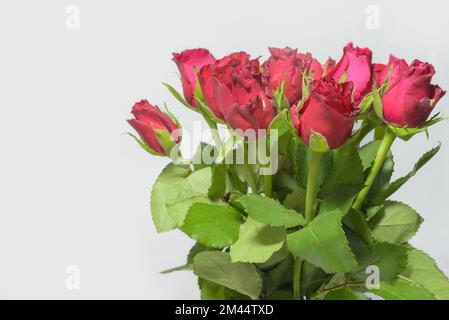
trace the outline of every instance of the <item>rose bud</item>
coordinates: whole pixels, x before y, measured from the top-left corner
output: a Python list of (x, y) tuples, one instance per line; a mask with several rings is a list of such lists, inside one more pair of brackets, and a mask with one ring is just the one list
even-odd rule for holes
[(173, 58), (172, 60), (176, 63), (181, 75), (181, 79), (182, 83), (184, 96), (187, 102), (192, 105), (196, 107), (197, 103), (194, 95), (196, 88), (196, 78), (195, 69), (198, 71), (204, 66), (215, 62), (215, 58), (213, 56), (208, 50), (204, 49), (189, 49), (179, 53), (173, 53)]
[(207, 65), (201, 68), (198, 76), (207, 106), (210, 108), (217, 118), (225, 120), (225, 116), (228, 111), (228, 107), (237, 99), (231, 92), (234, 81), (234, 74), (238, 73), (240, 69), (246, 69), (252, 75), (256, 77), (259, 73), (259, 64), (257, 59), (253, 60), (250, 60), (250, 56), (244, 52), (236, 52), (218, 60), (213, 64)]
[(159, 155), (168, 155), (173, 147), (181, 141), (180, 132), (176, 119), (173, 120), (170, 116), (164, 113), (156, 106), (151, 105), (147, 100), (142, 100), (134, 105), (131, 112), (134, 116), (136, 118), (128, 120), (128, 123), (136, 130), (143, 141), (145, 149), (151, 153)]
[(355, 105), (358, 106), (368, 92), (372, 91), (372, 53), (370, 49), (364, 48), (354, 47), (352, 43), (348, 43), (344, 49), (343, 55), (339, 62), (329, 71), (328, 75), (338, 81), (342, 78), (345, 73), (346, 73), (345, 81), (352, 81), (355, 88), (353, 95)]
[(388, 88), (382, 99), (383, 115), (386, 121), (398, 127), (418, 127), (426, 121), (436, 104), (446, 92), (439, 87), (430, 83), (435, 72), (434, 67), (430, 64), (415, 60), (410, 66), (403, 60), (390, 56), (388, 65), (375, 65), (375, 71), (376, 81), (381, 84), (386, 79), (390, 66), (392, 67)]
[(297, 130), (298, 134), (303, 140), (305, 144), (309, 145), (310, 139), (312, 132), (322, 135), (326, 139), (330, 149), (334, 149), (344, 144), (351, 135), (352, 130), (355, 119), (356, 110), (351, 100), (351, 95), (353, 88), (352, 82), (346, 82), (339, 84), (335, 79), (328, 77), (324, 77), (321, 79), (312, 81), (310, 88), (310, 93), (299, 112), (294, 105), (291, 109), (293, 123)]
[(272, 95), (281, 85), (284, 81), (284, 94), (290, 104), (297, 103), (302, 94), (302, 74), (307, 64), (307, 60), (311, 58), (310, 54), (298, 54), (297, 49), (292, 49), (286, 46), (284, 49), (276, 48), (269, 48), (271, 55), (269, 59), (263, 64), (263, 81), (266, 87), (267, 94)]

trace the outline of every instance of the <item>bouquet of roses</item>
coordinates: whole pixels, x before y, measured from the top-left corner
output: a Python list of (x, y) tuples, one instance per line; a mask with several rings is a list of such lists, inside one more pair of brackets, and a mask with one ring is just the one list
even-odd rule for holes
[(261, 64), (244, 52), (235, 52), (218, 60), (206, 49), (186, 50), (172, 57), (180, 71), (183, 95), (169, 85), (164, 84), (179, 102), (202, 116), (210, 128), (214, 143), (202, 142), (192, 159), (185, 159), (180, 150), (182, 137), (181, 124), (167, 109), (165, 113), (145, 100), (135, 103), (129, 123), (139, 135), (130, 135), (151, 155), (166, 156), (172, 160), (158, 177), (151, 194), (151, 210), (156, 230), (161, 233), (177, 228), (196, 241), (189, 253), (185, 265), (165, 271), (190, 270), (197, 276), (202, 299), (367, 299), (379, 297), (386, 299), (449, 299), (449, 281), (428, 255), (408, 243), (424, 220), (409, 205), (388, 199), (439, 151), (439, 145), (424, 154), (406, 176), (392, 180), (394, 162), (390, 148), (397, 138), (407, 141), (420, 132), (428, 135), (428, 128), (443, 119), (439, 114), (429, 115), (445, 91), (430, 82), (435, 72), (433, 65), (416, 60), (410, 64), (391, 55), (387, 64), (372, 64), (372, 52), (367, 48), (358, 48), (349, 43), (337, 63), (329, 58), (323, 65), (309, 53), (303, 54), (292, 48), (270, 48), (270, 58)]

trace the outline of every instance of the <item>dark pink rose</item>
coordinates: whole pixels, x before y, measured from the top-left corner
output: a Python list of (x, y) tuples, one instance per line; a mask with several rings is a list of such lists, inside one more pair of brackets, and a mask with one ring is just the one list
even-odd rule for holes
[(409, 65), (403, 60), (390, 56), (388, 65), (375, 65), (374, 68), (376, 81), (379, 85), (385, 81), (390, 66), (393, 66), (388, 88), (382, 99), (383, 115), (386, 121), (399, 127), (417, 127), (421, 125), (426, 121), (436, 104), (445, 93), (439, 86), (431, 84), (432, 77), (435, 73), (434, 67), (430, 64), (415, 60)]
[(248, 129), (267, 129), (276, 112), (271, 100), (265, 93), (261, 83), (261, 77), (258, 59), (250, 59), (250, 56), (244, 52), (233, 53), (223, 58), (218, 60), (213, 64), (205, 66), (200, 70), (199, 77), (200, 83), (205, 97), (206, 103), (216, 116), (226, 122), (234, 129), (240, 129), (244, 131)]
[(226, 121), (226, 116), (232, 103), (235, 102), (242, 104), (246, 104), (253, 96), (257, 95), (260, 88), (260, 78), (259, 63), (257, 59), (251, 60), (249, 55), (244, 52), (236, 52), (218, 60), (213, 64), (207, 65), (202, 68), (199, 73), (199, 79), (205, 98), (207, 105), (218, 118)]
[(306, 68), (308, 60), (311, 59), (310, 53), (309, 55), (298, 54), (297, 49), (292, 49), (286, 46), (284, 49), (276, 48), (269, 48), (271, 55), (269, 59), (263, 64), (263, 81), (266, 86), (267, 92), (270, 96), (284, 81), (284, 93), (290, 104), (296, 103), (300, 100), (302, 93), (302, 71)]
[(177, 125), (168, 115), (164, 113), (156, 106), (151, 105), (147, 100), (142, 100), (134, 105), (131, 112), (135, 118), (128, 120), (128, 123), (137, 131), (144, 143), (156, 153), (163, 155), (167, 155), (173, 145), (180, 142), (180, 135), (172, 134), (174, 141), (170, 142), (166, 141), (160, 142), (156, 133), (165, 131), (170, 134), (179, 128)]
[(353, 95), (355, 105), (358, 106), (365, 96), (368, 93), (372, 91), (372, 53), (370, 49), (364, 48), (354, 47), (352, 43), (348, 43), (344, 49), (342, 58), (328, 74), (331, 78), (332, 77), (338, 82), (346, 72), (345, 81), (352, 81), (355, 87)]
[(179, 53), (173, 53), (173, 60), (177, 65), (181, 75), (181, 79), (182, 83), (184, 96), (187, 102), (196, 107), (197, 102), (194, 97), (194, 93), (196, 88), (196, 84), (195, 67), (198, 72), (202, 66), (210, 64), (215, 62), (215, 59), (209, 51), (205, 49), (189, 49)]

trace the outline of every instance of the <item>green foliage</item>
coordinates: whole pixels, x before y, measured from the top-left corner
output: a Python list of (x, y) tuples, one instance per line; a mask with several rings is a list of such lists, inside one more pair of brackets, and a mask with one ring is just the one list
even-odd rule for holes
[(368, 266), (376, 266), (379, 270), (380, 281), (393, 282), (404, 269), (407, 262), (407, 249), (403, 246), (387, 243), (379, 242), (370, 247), (362, 244), (363, 247), (356, 250), (354, 250), (359, 264), (359, 270), (350, 274), (349, 277), (355, 282), (365, 283), (366, 279), (370, 274), (366, 272)]
[(362, 166), (364, 171), (371, 167), (371, 165), (375, 158), (378, 150), (380, 146), (381, 142), (380, 140), (376, 140), (367, 144), (360, 148), (358, 152), (360, 158), (362, 162)]
[(226, 174), (227, 169), (225, 164), (215, 164), (212, 168), (212, 178), (211, 185), (208, 191), (208, 197), (211, 199), (218, 199), (223, 198), (224, 195), (226, 191)]
[[(361, 185), (363, 182), (363, 166), (357, 148), (352, 144), (348, 143), (332, 151), (332, 165), (328, 176), (325, 183), (322, 185), (321, 193), (324, 197), (330, 195), (342, 185)], [(352, 159), (349, 162), (348, 159)]]
[(193, 270), (196, 275), (201, 278), (215, 283), (231, 289), (248, 296), (253, 299), (258, 299), (262, 289), (262, 280), (256, 268), (251, 264), (238, 262), (234, 263), (231, 263), (231, 259), (228, 253), (215, 251), (208, 251), (199, 253), (194, 257)]
[[(274, 103), (278, 112), (270, 124), (267, 138), (257, 141), (270, 149), (276, 129), (279, 170), (266, 180), (260, 173), (261, 164), (225, 163), (231, 157), (236, 161), (238, 149), (245, 145), (245, 139), (241, 137), (220, 141), (219, 135), (213, 135), (216, 146), (201, 143), (193, 159), (167, 165), (155, 182), (151, 195), (151, 213), (157, 233), (178, 228), (197, 242), (188, 253), (186, 264), (162, 271), (166, 273), (183, 270), (193, 271), (197, 277), (202, 300), (239, 299), (293, 299), (293, 290), (297, 298), (333, 300), (367, 300), (373, 295), (389, 300), (422, 299), (449, 299), (449, 280), (437, 266), (432, 258), (408, 244), (422, 222), (422, 218), (409, 205), (387, 200), (424, 166), (440, 150), (440, 144), (423, 155), (408, 174), (393, 181), (394, 163), (389, 144), (381, 142), (382, 136), (407, 140), (443, 119), (436, 115), (419, 128), (396, 128), (383, 121), (382, 98), (389, 84), (389, 75), (385, 82), (366, 96), (359, 106), (361, 112), (356, 117), (363, 122), (344, 145), (330, 151), (325, 135), (313, 131), (307, 144), (298, 136), (292, 122), (289, 103), (285, 96), (285, 82), (274, 93)], [(203, 116), (210, 128), (215, 128), (224, 121), (217, 118), (206, 104), (200, 83), (198, 80), (195, 92), (196, 108), (187, 102), (179, 92), (168, 84), (164, 84), (178, 101)], [(379, 271), (380, 286), (371, 288), (365, 284), (373, 279), (369, 271), (374, 265)], [(303, 74), (303, 97), (296, 107), (301, 108), (309, 92), (310, 76)], [(154, 132), (169, 150), (173, 145), (167, 131)], [(145, 151), (159, 156), (138, 137), (130, 134)], [(375, 130), (374, 140), (359, 147), (371, 130)], [(247, 181), (257, 186), (250, 194)], [(248, 168), (253, 171), (254, 177), (248, 180)], [(307, 222), (303, 215), (306, 211), (307, 196)], [(261, 190), (269, 190), (263, 195), (259, 194)]]
[(211, 202), (208, 197), (209, 190), (211, 185), (212, 168), (208, 167), (193, 172), (186, 177), (183, 178), (166, 185), (165, 189), (162, 191), (173, 193), (174, 197), (166, 200), (166, 206), (169, 214), (179, 227), (183, 226), (184, 219), (190, 207), (195, 203), (200, 202), (202, 203), (207, 202)]
[(280, 250), (283, 245), (285, 238), (285, 230), (281, 227), (274, 227), (260, 223), (248, 217), (244, 224), (241, 225), (238, 239), (230, 248), (231, 261), (234, 262), (241, 261), (239, 262), (261, 263), (266, 262), (276, 251)]
[(373, 237), (378, 240), (398, 244), (406, 242), (414, 236), (423, 220), (418, 214), (417, 212), (407, 205), (397, 202), (387, 201), (380, 212), (370, 219), (369, 224), (371, 228)]
[(302, 229), (286, 236), (289, 249), (294, 256), (298, 256), (321, 268), (327, 273), (344, 272), (350, 271), (357, 268), (357, 262), (348, 245), (346, 237), (341, 225), (341, 215), (338, 210), (332, 212), (320, 214), (308, 225)]
[(378, 289), (372, 289), (371, 292), (387, 300), (435, 300), (435, 298), (428, 290), (421, 286), (405, 281), (400, 280), (392, 284), (385, 282), (381, 282)]
[(200, 289), (201, 295), (200, 294), (201, 300), (225, 300), (226, 296), (225, 287), (222, 286), (213, 282), (200, 278), (199, 279), (198, 284)]
[(250, 217), (259, 222), (267, 225), (274, 226), (295, 227), (293, 226), (304, 225), (305, 221), (303, 216), (294, 210), (288, 209), (277, 201), (269, 198), (254, 194), (251, 194), (240, 197), (236, 200), (244, 209)]
[(401, 273), (401, 277), (404, 281), (419, 285), (425, 288), (433, 294), (436, 299), (441, 300), (449, 300), (449, 281), (447, 277), (437, 266), (434, 260), (430, 256), (423, 252), (410, 246), (409, 246), (407, 251), (408, 255), (408, 262), (405, 270)]
[(187, 165), (176, 165), (171, 163), (166, 166), (157, 179), (153, 187), (151, 195), (151, 211), (153, 219), (157, 232), (162, 232), (170, 230), (177, 226), (174, 219), (169, 215), (166, 204), (176, 199), (180, 191), (175, 186), (186, 183), (183, 181), (192, 173)]
[(283, 286), (292, 282), (292, 270), (294, 261), (290, 256), (271, 270), (267, 272), (266, 276), (264, 277), (265, 281), (265, 296), (271, 296), (275, 291), (279, 289)]
[(177, 100), (182, 104), (192, 110), (196, 111), (196, 109), (187, 102), (183, 97), (177, 90), (167, 83), (163, 83), (163, 84), (170, 92), (175, 98)]
[(229, 206), (203, 203), (194, 203), (189, 209), (183, 225), (180, 229), (201, 244), (213, 248), (222, 248), (231, 244), (237, 240), (239, 233), (239, 228), (242, 221), (239, 211)]
[(353, 289), (348, 287), (343, 287), (345, 288), (341, 288), (334, 290), (329, 291), (324, 297), (324, 300), (369, 300), (368, 297), (361, 292), (359, 292)]

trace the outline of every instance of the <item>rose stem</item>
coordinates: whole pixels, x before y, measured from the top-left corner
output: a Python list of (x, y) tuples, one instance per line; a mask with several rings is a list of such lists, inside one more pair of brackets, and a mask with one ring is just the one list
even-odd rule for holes
[(294, 266), (293, 281), (294, 300), (301, 300), (300, 284), (301, 280), (302, 263), (302, 259), (299, 256), (295, 258)]
[[(312, 154), (311, 160), (308, 173), (306, 196), (305, 213), (306, 223), (310, 223), (314, 217), (314, 205), (316, 194), (316, 184), (323, 153), (311, 150)], [(300, 287), (301, 277), (302, 261), (300, 257), (296, 257), (295, 259), (293, 279), (293, 287), (294, 295), (295, 299), (300, 300)]]
[[(267, 174), (262, 177), (263, 179), (264, 192), (265, 196), (270, 197), (272, 197), (272, 174)], [(265, 145), (265, 149), (268, 156), (269, 158), (270, 156), (270, 151), (271, 151), (269, 146), (268, 143), (269, 140), (265, 138), (259, 140), (259, 143), (263, 143), (261, 144)], [(261, 165), (260, 162), (259, 160), (259, 164)], [(260, 151), (259, 149), (258, 147), (258, 151)], [(268, 166), (270, 165), (268, 162)]]
[(305, 213), (305, 218), (307, 223), (309, 223), (313, 220), (314, 216), (314, 204), (316, 193), (316, 182), (323, 154), (322, 152), (311, 151), (312, 155), (308, 174), (306, 194)]
[(244, 157), (243, 166), (245, 170), (247, 181), (250, 187), (251, 187), (252, 193), (257, 193), (258, 189), (257, 181), (252, 165), (247, 162), (249, 162), (248, 147), (248, 141), (247, 139), (244, 143)]
[[(358, 195), (352, 207), (356, 211), (359, 221), (358, 225), (363, 239), (366, 243), (371, 244), (372, 240), (368, 226), (365, 219), (360, 211), (365, 200), (370, 190), (372, 185), (384, 163), (392, 144), (396, 137), (392, 131), (387, 128), (386, 130), (372, 166), (364, 184), (363, 188)], [(361, 218), (363, 222), (359, 219)]]

